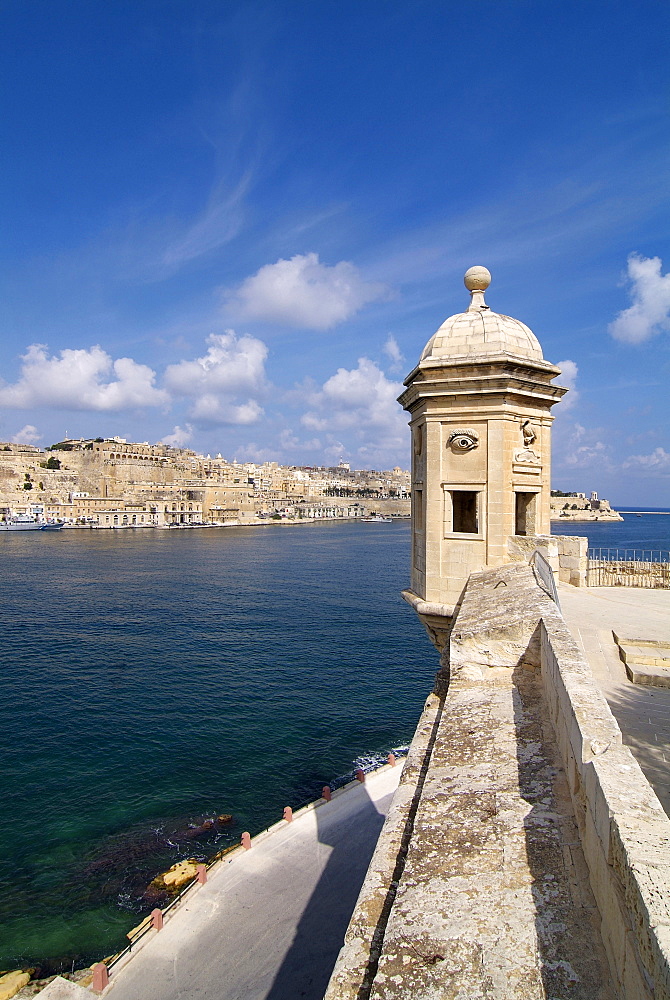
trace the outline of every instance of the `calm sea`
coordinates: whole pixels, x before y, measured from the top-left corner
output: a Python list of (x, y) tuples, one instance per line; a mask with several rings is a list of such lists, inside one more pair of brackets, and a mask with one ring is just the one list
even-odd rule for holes
[[(87, 962), (118, 950), (136, 919), (157, 904), (145, 891), (152, 877), (182, 857), (209, 857), (214, 851), (281, 818), (282, 808), (319, 797), (322, 786), (410, 741), (439, 661), (414, 613), (398, 596), (408, 580), (409, 524), (403, 521), (383, 524), (338, 523), (181, 531), (84, 531), (3, 533), (0, 542), (3, 593), (0, 608), (3, 665), (0, 734), (0, 970), (40, 962), (43, 968)], [(223, 814), (233, 815), (231, 823), (198, 833), (203, 820)]]
[[(409, 523), (365, 524), (347, 523), (169, 531), (3, 533), (0, 539), (3, 598), (0, 604), (3, 664), (0, 709), (0, 969), (39, 963), (44, 970), (92, 961), (121, 947), (127, 930), (159, 901), (146, 891), (153, 876), (183, 857), (203, 857), (280, 818), (283, 806), (315, 798), (324, 783), (344, 779), (356, 767), (410, 741), (438, 659), (414, 613), (398, 597), (408, 580)], [(565, 534), (588, 534), (592, 545), (670, 549), (670, 516), (627, 517), (623, 523), (553, 526)], [(199, 831), (205, 819), (230, 813), (232, 821)]]
[[(613, 508), (622, 511), (623, 522), (552, 522), (552, 533), (557, 534), (586, 536), (589, 540), (589, 546), (595, 548), (613, 548), (668, 552), (670, 548), (670, 512), (666, 509), (660, 509), (655, 513), (648, 513), (638, 516), (634, 513), (623, 513), (627, 508), (619, 508), (613, 503)], [(652, 511), (653, 508), (646, 507), (639, 510)]]

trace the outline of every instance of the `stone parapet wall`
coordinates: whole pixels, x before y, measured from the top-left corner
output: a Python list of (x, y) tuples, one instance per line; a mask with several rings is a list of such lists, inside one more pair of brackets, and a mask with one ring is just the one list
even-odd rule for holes
[(670, 821), (629, 748), (622, 744), (621, 732), (605, 700), (593, 680), (589, 669), (557, 609), (549, 608), (544, 610), (541, 625), (541, 660), (545, 695), (566, 771), (593, 890), (601, 916), (601, 932), (615, 986), (622, 997), (638, 1000), (667, 1000), (670, 996)]
[(621, 732), (557, 606), (536, 583), (530, 566), (520, 562), (472, 575), (456, 612), (435, 691), (441, 695), (448, 679), (446, 698), (431, 694), (422, 714), (399, 787), (358, 900), (325, 1000), (390, 1000), (395, 998), (522, 997), (570, 996), (580, 1000), (670, 1000), (670, 822), (630, 750), (623, 745)]
[(580, 536), (554, 535), (540, 535), (516, 536), (508, 538), (508, 553), (511, 558), (529, 560), (534, 551), (538, 550), (550, 565), (557, 580), (578, 587), (587, 587), (588, 552), (588, 538)]

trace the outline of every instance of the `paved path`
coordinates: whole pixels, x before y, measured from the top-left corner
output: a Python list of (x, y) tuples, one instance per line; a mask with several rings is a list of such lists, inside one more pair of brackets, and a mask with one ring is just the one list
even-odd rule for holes
[(632, 684), (628, 679), (612, 635), (612, 630), (629, 638), (670, 640), (670, 591), (635, 588), (576, 588), (561, 583), (559, 587), (559, 597), (564, 618), (591, 665), (595, 679), (606, 697), (623, 733), (624, 741), (632, 750), (666, 811), (670, 814), (670, 689), (646, 687)]
[(184, 903), (123, 969), (114, 974), (106, 995), (111, 1000), (297, 1000), (322, 1000), (329, 978), (402, 769), (400, 763), (368, 775), (365, 782), (336, 793), (332, 801), (300, 815), (271, 834), (254, 841), (251, 849), (223, 862), (210, 872), (208, 883), (185, 897)]

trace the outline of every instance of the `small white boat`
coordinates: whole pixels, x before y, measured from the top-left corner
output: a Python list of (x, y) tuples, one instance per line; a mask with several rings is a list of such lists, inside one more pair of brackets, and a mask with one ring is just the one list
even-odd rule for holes
[(392, 517), (379, 514), (373, 514), (366, 516), (362, 517), (360, 520), (364, 522), (373, 523), (390, 522), (392, 521)]
[(33, 514), (17, 514), (0, 521), (0, 531), (21, 531), (44, 530), (60, 530), (64, 522), (54, 521), (50, 521)]

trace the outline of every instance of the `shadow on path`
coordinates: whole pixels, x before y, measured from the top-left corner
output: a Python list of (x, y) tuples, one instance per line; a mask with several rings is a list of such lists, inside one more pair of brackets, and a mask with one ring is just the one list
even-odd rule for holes
[(366, 795), (364, 805), (357, 810), (346, 830), (342, 829), (342, 821), (332, 820), (327, 806), (316, 810), (319, 843), (332, 847), (329, 859), (299, 921), (294, 939), (266, 996), (267, 1000), (322, 1000), (378, 839), (392, 795), (388, 795), (373, 804), (363, 784), (361, 791)]

